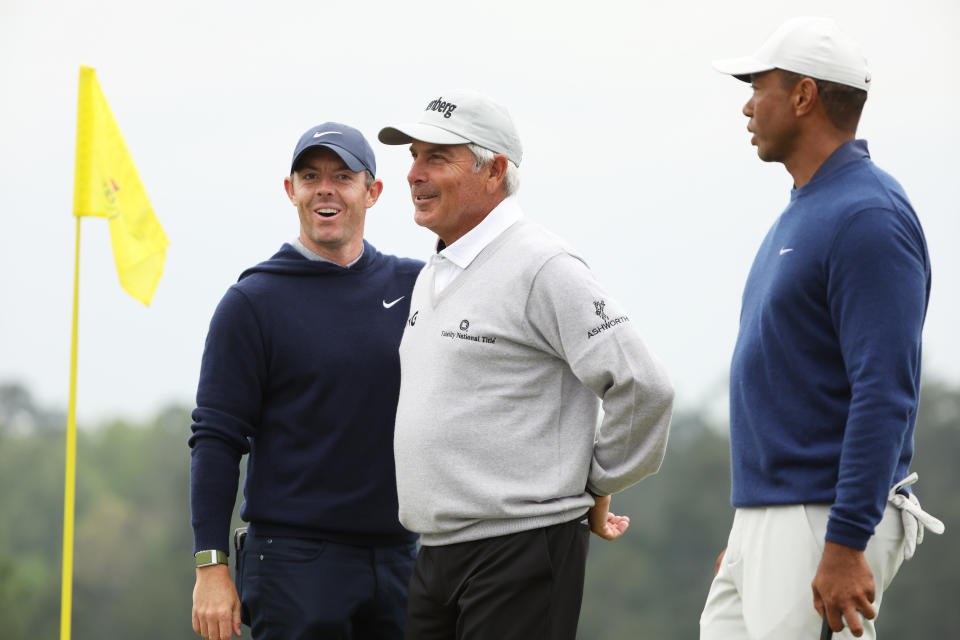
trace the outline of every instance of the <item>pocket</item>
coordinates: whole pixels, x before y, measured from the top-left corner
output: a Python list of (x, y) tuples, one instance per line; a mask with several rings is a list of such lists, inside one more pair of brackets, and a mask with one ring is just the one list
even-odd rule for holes
[(325, 541), (300, 538), (257, 536), (252, 539), (248, 536), (246, 542), (246, 548), (253, 555), (249, 557), (262, 561), (267, 561), (273, 563), (295, 563), (299, 565), (314, 561), (321, 557), (329, 546)]
[(734, 517), (727, 540), (723, 559), (721, 563), (721, 571), (725, 565), (732, 567), (739, 564), (743, 558), (743, 530), (746, 525), (744, 521), (750, 517), (750, 512), (743, 508), (737, 508), (734, 513)]
[(830, 506), (826, 505), (812, 504), (800, 505), (805, 525), (805, 530), (810, 534), (810, 542), (818, 551), (822, 555), (825, 543), (826, 528), (830, 513)]

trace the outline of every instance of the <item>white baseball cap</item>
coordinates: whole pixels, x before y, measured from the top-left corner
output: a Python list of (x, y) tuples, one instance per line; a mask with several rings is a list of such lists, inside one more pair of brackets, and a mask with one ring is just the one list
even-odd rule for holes
[(832, 19), (817, 17), (799, 17), (789, 20), (778, 28), (752, 56), (713, 61), (713, 67), (717, 70), (749, 82), (751, 74), (762, 73), (776, 68), (796, 73), (816, 79), (839, 83), (867, 91), (871, 82), (871, 75), (858, 43), (842, 31)]
[(495, 153), (504, 155), (518, 167), (522, 157), (522, 146), (513, 121), (506, 108), (481, 93), (470, 90), (447, 91), (429, 102), (417, 122), (400, 124), (394, 127), (384, 127), (379, 133), (378, 138), (383, 144), (394, 145), (407, 144), (415, 140), (438, 144), (457, 144), (474, 143)]

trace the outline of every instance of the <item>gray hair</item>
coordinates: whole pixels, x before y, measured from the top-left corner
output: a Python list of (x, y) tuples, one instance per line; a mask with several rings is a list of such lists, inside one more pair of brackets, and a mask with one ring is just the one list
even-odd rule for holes
[[(465, 146), (472, 154), (475, 160), (473, 170), (474, 173), (478, 173), (483, 167), (492, 162), (496, 154), (492, 151), (486, 148), (473, 143), (469, 143)], [(520, 182), (519, 167), (508, 159), (506, 172), (503, 181), (504, 196), (510, 196), (516, 193), (519, 188)]]

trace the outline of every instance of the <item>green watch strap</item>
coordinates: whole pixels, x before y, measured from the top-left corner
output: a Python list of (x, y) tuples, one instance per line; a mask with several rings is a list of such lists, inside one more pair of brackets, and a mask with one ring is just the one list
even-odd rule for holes
[(195, 553), (195, 567), (199, 568), (219, 564), (228, 564), (228, 557), (226, 552), (218, 550), (206, 550)]

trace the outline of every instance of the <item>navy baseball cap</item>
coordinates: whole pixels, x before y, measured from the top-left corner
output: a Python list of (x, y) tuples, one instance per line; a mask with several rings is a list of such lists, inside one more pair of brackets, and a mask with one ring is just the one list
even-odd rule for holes
[(291, 174), (293, 173), (298, 161), (304, 152), (311, 148), (318, 147), (328, 148), (335, 152), (344, 162), (351, 171), (358, 172), (369, 171), (372, 175), (376, 176), (376, 163), (373, 150), (361, 132), (350, 126), (335, 122), (326, 122), (310, 129), (303, 134), (295, 148), (291, 165)]

